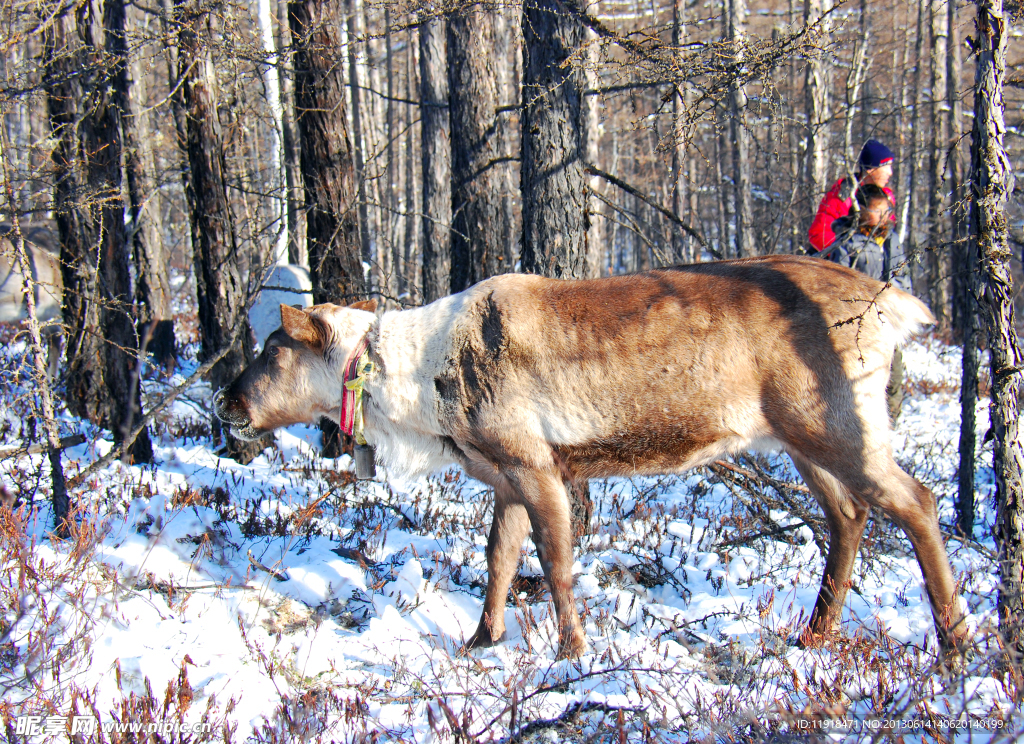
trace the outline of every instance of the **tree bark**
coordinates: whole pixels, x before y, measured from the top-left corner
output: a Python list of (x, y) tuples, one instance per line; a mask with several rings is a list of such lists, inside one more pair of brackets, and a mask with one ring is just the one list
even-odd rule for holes
[[(253, 358), (251, 336), (245, 311), (247, 288), (238, 268), (241, 259), (226, 189), (224, 156), (217, 106), (217, 80), (207, 48), (211, 33), (209, 12), (196, 0), (180, 0), (176, 5), (178, 28), (178, 58), (186, 133), (185, 147), (188, 164), (185, 187), (190, 215), (201, 346), (200, 357), (202, 362), (230, 343), (232, 348), (210, 371), (209, 378), (212, 388), (216, 390), (230, 383), (246, 368)], [(222, 434), (227, 453), (240, 462), (248, 462), (262, 450), (263, 443), (237, 440), (226, 429)], [(216, 418), (213, 422), (215, 433), (221, 431)], [(236, 336), (236, 330), (241, 326), (242, 332)]]
[(963, 121), (963, 108), (959, 83), (962, 73), (962, 55), (957, 30), (957, 3), (947, 1), (947, 66), (946, 83), (948, 141), (946, 152), (950, 177), (950, 217), (952, 248), (951, 285), (951, 322), (956, 340), (966, 332), (967, 323), (976, 324), (976, 310), (973, 292), (968, 290), (968, 282), (973, 274), (966, 265), (969, 248), (968, 201), (963, 162), (959, 145)]
[[(682, 172), (687, 146), (681, 130), (684, 103), (678, 91), (673, 91), (672, 102), (672, 158), (671, 162), (672, 178), (672, 211), (692, 223), (692, 214), (685, 218), (684, 204), (688, 198), (688, 187), (687, 180), (692, 174)], [(672, 229), (672, 257), (675, 262), (684, 263), (693, 263), (693, 239), (678, 229)], [(677, 55), (681, 56), (682, 30), (686, 17), (686, 7), (685, 0), (673, 0), (672, 43)], [(685, 89), (689, 94), (689, 85)]]
[(523, 237), (521, 265), (523, 271), (558, 278), (580, 278), (585, 276), (588, 247), (589, 209), (583, 158), (586, 151), (587, 127), (582, 91), (582, 73), (567, 62), (583, 43), (583, 28), (573, 5), (557, 0), (530, 0), (523, 7), (524, 60), (522, 138)]
[[(347, 129), (340, 30), (343, 16), (339, 0), (293, 0), (289, 5), (289, 22), (293, 43), (297, 127), (301, 143), (301, 164), (306, 206), (306, 236), (314, 303), (330, 302), (344, 305), (366, 297), (366, 289), (362, 267), (357, 204), (358, 194), (354, 156)], [(322, 455), (336, 458), (345, 449), (340, 430), (332, 420), (321, 421)]]
[(51, 387), (47, 378), (47, 366), (42, 333), (36, 307), (35, 294), (31, 279), (31, 264), (22, 233), (18, 206), (12, 185), (10, 157), (10, 145), (4, 129), (0, 127), (0, 174), (13, 228), (11, 239), (14, 249), (13, 261), (20, 267), (20, 273), (24, 279), (23, 292), (34, 376), (39, 389), (39, 400), (47, 440), (51, 479), (51, 501), (53, 510), (55, 531), (60, 538), (68, 537), (71, 532), (68, 519), (70, 507), (61, 457), (61, 445), (59, 427), (55, 414)]
[(365, 190), (365, 164), (363, 142), (362, 107), (355, 41), (358, 34), (359, 13), (356, 0), (346, 0), (346, 19), (349, 77), (352, 111), (352, 137), (356, 184), (358, 230), (361, 260), (368, 264), (372, 262), (373, 257), (371, 252), (370, 227), (367, 198)]
[(488, 277), (512, 269), (505, 260), (512, 237), (507, 220), (505, 201), (508, 195), (497, 160), (505, 155), (498, 147), (500, 139), (496, 134), (499, 82), (498, 64), (507, 63), (495, 54), (494, 11), (469, 8), (456, 11), (447, 22), (449, 114), (451, 136), (452, 220), (450, 259), (450, 292), (458, 292)]
[(289, 225), (288, 195), (285, 174), (285, 152), (283, 144), (284, 120), (277, 48), (273, 33), (271, 0), (254, 0), (264, 59), (261, 68), (267, 102), (273, 121), (268, 137), (270, 156), (264, 165), (269, 173), (270, 188), (273, 195), (272, 201), (277, 205), (273, 216), (278, 222), (277, 227), (278, 233), (273, 250), (274, 263), (286, 265), (289, 261)]
[[(828, 68), (823, 54), (817, 54), (808, 61), (805, 83), (806, 114), (808, 130), (806, 175), (810, 191), (818, 200), (824, 195), (828, 188), (827, 160), (829, 108), (829, 91)], [(806, 26), (819, 21), (831, 6), (831, 0), (805, 0), (804, 22)], [(824, 39), (828, 38), (827, 27)]]
[[(106, 0), (99, 19), (94, 3), (83, 6), (74, 23), (74, 38), (69, 38), (70, 22), (66, 16), (55, 21), (46, 51), (50, 114), (54, 135), (60, 142), (53, 155), (58, 177), (55, 195), (64, 287), (65, 321), (69, 326), (67, 401), (71, 411), (111, 430), (116, 443), (124, 440), (141, 405), (136, 368), (137, 339), (134, 320), (122, 184), (122, 126), (128, 99), (127, 55), (125, 40), (125, 12), (122, 0)], [(153, 456), (147, 429), (142, 431), (128, 454), (137, 462), (149, 462)], [(71, 81), (76, 75), (83, 80), (80, 85)]]
[[(407, 289), (407, 301), (418, 305), (419, 297), (419, 275), (417, 263), (414, 259), (415, 246), (419, 244), (419, 218), (416, 214), (417, 194), (416, 161), (419, 142), (416, 137), (416, 128), (413, 123), (415, 109), (407, 106), (405, 119), (406, 125), (404, 156), (404, 184), (405, 193), (404, 204), (403, 255), (402, 260), (404, 285)], [(406, 35), (406, 72), (405, 93), (408, 100), (416, 98), (419, 85), (417, 76), (418, 48), (414, 41), (418, 36), (418, 30), (409, 29)]]
[(972, 537), (975, 516), (976, 430), (976, 412), (978, 397), (979, 360), (977, 322), (976, 281), (978, 266), (976, 247), (973, 241), (962, 250), (963, 255), (961, 267), (965, 274), (963, 282), (964, 289), (963, 300), (965, 306), (961, 309), (962, 327), (962, 372), (960, 398), (961, 416), (959, 439), (958, 492), (956, 507), (957, 525), (963, 536)]
[(450, 257), (452, 212), (450, 130), (448, 100), (448, 81), (446, 65), (446, 33), (444, 21), (439, 19), (425, 20), (419, 28), (423, 196), (422, 283), (423, 302), (428, 303), (448, 294), (450, 287)]
[(947, 153), (950, 176), (950, 224), (952, 244), (952, 302), (951, 313), (954, 336), (962, 345), (962, 372), (960, 397), (961, 417), (959, 440), (958, 490), (956, 506), (956, 523), (961, 534), (972, 538), (975, 518), (975, 484), (977, 435), (976, 430), (979, 372), (977, 286), (978, 262), (976, 245), (969, 233), (966, 187), (958, 144), (962, 123), (962, 104), (960, 97), (961, 55), (956, 33), (956, 2), (947, 2), (947, 94), (949, 146)]
[(67, 332), (67, 363), (69, 380), (65, 395), (68, 408), (73, 414), (97, 422), (110, 418), (108, 408), (99, 392), (103, 384), (103, 343), (96, 333), (90, 331), (99, 328), (99, 308), (96, 302), (96, 258), (93, 248), (97, 242), (94, 226), (84, 194), (84, 166), (80, 159), (77, 125), (80, 105), (84, 107), (85, 77), (74, 73), (85, 67), (85, 55), (77, 35), (77, 25), (72, 17), (65, 15), (54, 20), (44, 36), (44, 85), (47, 91), (47, 105), (55, 146), (52, 156), (54, 168), (54, 217), (59, 233), (63, 286), (62, 313)]
[[(583, 159), (587, 150), (587, 110), (583, 97), (584, 74), (570, 63), (570, 56), (579, 50), (585, 36), (576, 5), (559, 0), (527, 0), (523, 8), (524, 65), (523, 70), (523, 108), (521, 125), (523, 213), (522, 271), (557, 278), (585, 278), (588, 270), (588, 234), (590, 223), (587, 186)], [(587, 480), (568, 483), (575, 536), (588, 534), (593, 508)]]
[[(747, 96), (743, 86), (732, 82), (729, 87), (730, 123), (736, 250), (737, 258), (756, 254), (751, 195), (751, 170), (749, 158), (750, 134), (746, 127), (745, 109), (747, 104)], [(733, 49), (733, 63), (740, 64), (743, 58), (741, 51), (745, 33), (746, 13), (746, 0), (726, 0), (728, 12), (728, 39)]]
[[(135, 294), (140, 324), (171, 319), (171, 294), (160, 207), (154, 185), (157, 165), (154, 147), (144, 145), (147, 132), (155, 131), (156, 124), (150, 111), (138, 116), (131, 115), (129, 86), (136, 90), (142, 106), (146, 106), (146, 76), (137, 60), (133, 71), (133, 81), (115, 87), (116, 91), (125, 91), (118, 104), (122, 112), (122, 134), (124, 145), (124, 168), (128, 189), (130, 211), (128, 225), (136, 275)], [(123, 37), (119, 54), (128, 60), (128, 50)]]
[(277, 9), (279, 34), (277, 47), (280, 51), (281, 68), (279, 78), (281, 86), (282, 126), (282, 145), (284, 153), (284, 171), (287, 205), (288, 253), (288, 263), (307, 266), (309, 262), (306, 250), (304, 202), (301, 170), (301, 152), (295, 117), (294, 70), (288, 14), (288, 3), (284, 0), (279, 0)]
[(1020, 436), (1018, 406), (1023, 356), (1015, 327), (1012, 282), (1005, 207), (1014, 185), (1013, 169), (1003, 143), (1005, 129), (1003, 91), (1008, 30), (1001, 0), (977, 0), (976, 33), (977, 55), (972, 153), (972, 191), (971, 222), (977, 243), (980, 273), (979, 307), (988, 329), (991, 380), (990, 415), (993, 438), (993, 465), (997, 494), (996, 540), (1000, 581), (996, 608), (1008, 664), (1014, 668), (1018, 699), (1024, 696), (1021, 665), (1024, 660), (1024, 518), (1024, 448)]
[(910, 146), (907, 161), (907, 177), (905, 183), (902, 216), (899, 222), (901, 243), (905, 246), (905, 254), (911, 258), (916, 257), (918, 245), (915, 230), (917, 211), (915, 207), (918, 163), (919, 157), (919, 131), (921, 100), (921, 66), (924, 32), (924, 3), (919, 3), (917, 8), (916, 39), (915, 45), (912, 102), (912, 109), (909, 127)]
[(949, 329), (949, 285), (950, 263), (944, 214), (944, 181), (945, 151), (948, 140), (948, 120), (942, 110), (947, 94), (947, 82), (946, 77), (947, 55), (946, 16), (940, 12), (942, 1), (947, 3), (953, 0), (930, 0), (929, 17), (931, 43), (930, 66), (930, 107), (931, 141), (929, 151), (928, 198), (928, 245), (926, 266), (928, 270), (930, 303), (940, 329)]
[(296, 116), (301, 145), (301, 162), (307, 218), (306, 234), (314, 303), (346, 304), (365, 298), (366, 289), (362, 269), (356, 217), (356, 178), (354, 156), (347, 129), (340, 31), (342, 12), (338, 0), (294, 0), (288, 4), (294, 54)]
[(406, 292), (403, 270), (402, 254), (397, 237), (398, 194), (399, 190), (394, 142), (398, 132), (395, 125), (394, 86), (394, 60), (390, 19), (390, 11), (386, 5), (384, 9), (385, 39), (386, 93), (385, 120), (385, 186), (386, 192), (383, 196), (387, 201), (388, 209), (383, 212), (382, 230), (391, 249), (391, 275), (388, 279), (399, 297)]

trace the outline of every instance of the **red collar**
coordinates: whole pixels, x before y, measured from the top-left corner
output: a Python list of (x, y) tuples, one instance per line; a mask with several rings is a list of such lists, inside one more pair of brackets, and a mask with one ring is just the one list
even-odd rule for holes
[(358, 369), (360, 360), (369, 347), (368, 334), (363, 336), (350, 353), (346, 360), (344, 368), (344, 376), (342, 382), (342, 396), (340, 418), (340, 429), (346, 434), (352, 437), (358, 398), (362, 392), (361, 387), (358, 391), (349, 388), (347, 384), (358, 377)]

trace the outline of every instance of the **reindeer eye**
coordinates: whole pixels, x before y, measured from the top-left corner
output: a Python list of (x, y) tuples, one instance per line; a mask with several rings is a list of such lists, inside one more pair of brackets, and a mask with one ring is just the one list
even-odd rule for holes
[(266, 349), (267, 354), (271, 357), (277, 357), (279, 350), (279, 346), (268, 346)]

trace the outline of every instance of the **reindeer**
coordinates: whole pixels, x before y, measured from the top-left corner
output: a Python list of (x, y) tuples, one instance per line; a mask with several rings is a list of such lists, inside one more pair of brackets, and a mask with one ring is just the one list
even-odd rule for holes
[(885, 393), (894, 348), (935, 318), (915, 297), (847, 268), (813, 258), (772, 256), (684, 266), (589, 281), (554, 280), (528, 275), (502, 275), (418, 309), (375, 314), (373, 301), (344, 307), (326, 304), (303, 310), (281, 305), (281, 325), (249, 368), (215, 396), (216, 413), (241, 438), (255, 438), (276, 428), (329, 415), (351, 431), (351, 409), (343, 417), (340, 404), (355, 377), (363, 389), (361, 432), (385, 467), (415, 476), (455, 463), (494, 490), (494, 514), (487, 546), (488, 581), (482, 615), (466, 649), (493, 645), (504, 638), (506, 598), (526, 535), (531, 528), (557, 615), (560, 657), (580, 656), (586, 643), (572, 593), (570, 509), (565, 483), (579, 479), (681, 472), (740, 450), (785, 450), (825, 513), (830, 539), (822, 586), (801, 642), (818, 644), (839, 617), (870, 508), (876, 508), (906, 531), (920, 563), (945, 659), (954, 661), (967, 634), (931, 491), (893, 461)]
[[(41, 324), (41, 329), (48, 346), (48, 375), (51, 379), (55, 376), (61, 351), (62, 313), (61, 309), (63, 285), (59, 257), (59, 244), (52, 231), (44, 225), (23, 225), (22, 234), (31, 272), (31, 283), (37, 318)], [(17, 322), (27, 318), (24, 277), (12, 242), (15, 238), (13, 228), (7, 224), (0, 224), (0, 322)]]

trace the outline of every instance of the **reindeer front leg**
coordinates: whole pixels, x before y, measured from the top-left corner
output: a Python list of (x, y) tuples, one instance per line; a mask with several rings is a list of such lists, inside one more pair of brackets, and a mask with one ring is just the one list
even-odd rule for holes
[(586, 648), (585, 635), (575, 607), (572, 586), (572, 537), (569, 498), (560, 474), (555, 469), (545, 470), (522, 468), (507, 474), (521, 495), (533, 528), (533, 537), (552, 597), (558, 622), (559, 638), (558, 658), (574, 658), (580, 656)]
[(466, 644), (465, 649), (488, 647), (502, 640), (505, 633), (504, 612), (509, 588), (517, 569), (522, 545), (530, 527), (530, 523), (526, 508), (510, 488), (506, 486), (495, 490), (494, 514), (487, 546), (488, 579), (483, 611), (477, 630)]

